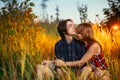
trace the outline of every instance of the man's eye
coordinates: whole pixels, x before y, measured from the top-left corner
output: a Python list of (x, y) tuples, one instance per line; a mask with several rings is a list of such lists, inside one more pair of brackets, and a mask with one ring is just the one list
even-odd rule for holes
[(75, 25), (71, 24), (69, 25), (67, 26), (69, 27), (73, 27)]

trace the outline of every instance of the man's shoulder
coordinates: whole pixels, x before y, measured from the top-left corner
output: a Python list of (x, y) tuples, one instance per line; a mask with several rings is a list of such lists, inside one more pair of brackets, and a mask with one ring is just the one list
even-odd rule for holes
[(59, 45), (63, 43), (63, 41), (65, 40), (61, 39), (57, 41), (55, 45)]

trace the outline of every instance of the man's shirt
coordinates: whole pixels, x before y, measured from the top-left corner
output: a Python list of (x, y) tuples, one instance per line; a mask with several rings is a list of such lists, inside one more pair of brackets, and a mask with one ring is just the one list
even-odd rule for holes
[(85, 47), (84, 43), (75, 39), (73, 39), (70, 43), (66, 43), (68, 42), (64, 39), (62, 39), (56, 43), (55, 46), (55, 54), (56, 58), (66, 61), (73, 61), (80, 60), (85, 53)]

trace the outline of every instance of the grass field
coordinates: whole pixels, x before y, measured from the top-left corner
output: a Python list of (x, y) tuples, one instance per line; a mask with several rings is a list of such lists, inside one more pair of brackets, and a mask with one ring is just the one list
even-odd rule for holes
[[(50, 23), (52, 24), (46, 23), (31, 23), (29, 19), (28, 18), (24, 18), (24, 19), (25, 20), (16, 22), (16, 20), (17, 18), (10, 18), (10, 16), (8, 14), (6, 17), (2, 18), (0, 18), (0, 80), (35, 80), (36, 76), (36, 65), (41, 63), (44, 60), (52, 60), (55, 58), (54, 53), (54, 46), (55, 44), (60, 38), (57, 33), (56, 28), (57, 24), (55, 23)], [(105, 59), (106, 59), (109, 66), (110, 75), (112, 80), (120, 80), (120, 31), (114, 31), (110, 32), (101, 28), (99, 28), (95, 25), (93, 25), (96, 38), (102, 45), (103, 51), (105, 55)], [(70, 78), (70, 80), (73, 80), (73, 78)], [(20, 15), (16, 16), (18, 17)], [(6, 19), (7, 17), (7, 21)]]

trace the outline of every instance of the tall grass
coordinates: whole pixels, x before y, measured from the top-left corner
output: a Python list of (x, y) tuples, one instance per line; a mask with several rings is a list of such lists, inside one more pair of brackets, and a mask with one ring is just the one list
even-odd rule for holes
[(101, 43), (103, 52), (104, 52), (106, 60), (108, 64), (109, 68), (109, 70), (111, 77), (112, 80), (119, 80), (120, 78), (119, 79), (120, 73), (119, 74), (120, 70), (120, 40), (119, 42), (120, 36), (120, 30), (114, 31), (110, 31), (107, 29), (100, 28), (96, 25), (93, 25), (95, 36), (97, 40)]
[[(25, 72), (29, 73), (28, 76), (26, 76), (26, 78), (30, 77), (30, 73), (25, 70), (28, 69), (32, 72), (36, 69), (33, 69), (33, 65), (34, 66), (38, 63), (39, 63), (44, 59), (50, 59), (54, 57), (54, 44), (58, 38), (53, 36), (47, 35), (45, 29), (40, 27), (34, 28), (36, 27), (21, 27), (21, 32), (19, 32), (15, 29), (10, 29), (3, 31), (5, 32), (0, 33), (0, 45), (1, 67), (0, 66), (1, 73), (1, 77), (5, 78), (14, 79), (11, 77), (15, 77), (12, 75), (14, 74), (16, 78), (17, 76), (17, 74), (23, 78), (26, 74), (25, 73)], [(20, 75), (18, 71), (18, 70), (20, 70)], [(14, 31), (14, 33), (10, 32), (13, 31)]]
[[(0, 17), (0, 80), (34, 80), (36, 77), (36, 65), (41, 63), (43, 60), (47, 59), (52, 60), (50, 59), (54, 59), (54, 45), (60, 38), (58, 35), (56, 28), (57, 24), (55, 23), (50, 23), (52, 24), (46, 23), (41, 23), (35, 24), (28, 18), (26, 16), (27, 13), (25, 13), (24, 16), (22, 16), (18, 14), (16, 16), (12, 17), (8, 14), (4, 17)], [(119, 80), (120, 73), (120, 59), (119, 61), (120, 55), (120, 31), (112, 32), (113, 31), (110, 32), (107, 30), (100, 28), (99, 28), (95, 25), (93, 25), (95, 34), (97, 40), (101, 43), (104, 54), (105, 52), (105, 57), (107, 62), (109, 65), (109, 69), (112, 80)], [(68, 72), (68, 75), (66, 71), (65, 74), (66, 75), (69, 77), (69, 80), (72, 79), (74, 80), (76, 79), (74, 75), (74, 73)], [(62, 80), (64, 79), (68, 80), (65, 76), (64, 76)], [(71, 73), (72, 75), (73, 78), (71, 78)]]
[(54, 36), (47, 33), (46, 29), (40, 26), (42, 25), (38, 24), (34, 24), (34, 23), (32, 19), (33, 17), (34, 19), (34, 15), (30, 14), (29, 15), (30, 11), (28, 10), (27, 12), (22, 15), (19, 14), (19, 12), (16, 12), (16, 14), (13, 18), (13, 15), (9, 14), (3, 15), (5, 16), (0, 16), (0, 80), (31, 80), (35, 79), (36, 75), (36, 65), (41, 63), (42, 60), (47, 59), (53, 59), (54, 57), (54, 45), (56, 41), (57, 41), (59, 37)]

